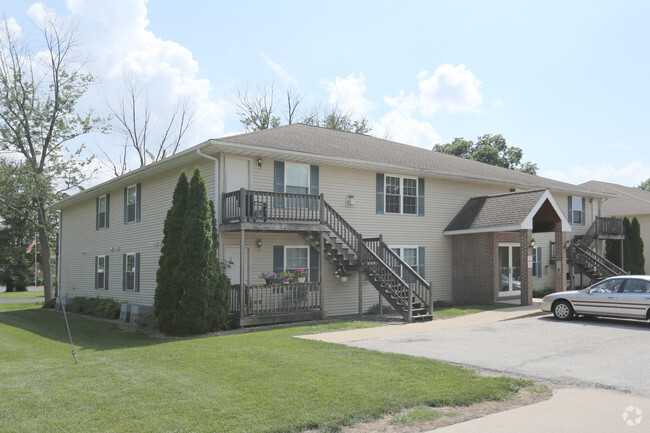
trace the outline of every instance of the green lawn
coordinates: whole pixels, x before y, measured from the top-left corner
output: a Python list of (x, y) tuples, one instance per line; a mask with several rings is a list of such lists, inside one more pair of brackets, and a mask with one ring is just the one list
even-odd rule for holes
[(479, 377), (462, 368), (420, 358), (378, 353), (338, 345), (292, 338), (296, 335), (361, 326), (349, 323), (336, 323), (314, 327), (305, 326), (195, 339), (156, 338), (138, 332), (122, 331), (113, 323), (68, 316), (79, 360), (78, 367), (74, 364), (62, 313), (37, 309), (38, 304), (4, 304), (0, 309), (0, 432), (296, 432), (309, 428), (335, 431), (344, 425), (371, 419), (409, 407), (426, 406), (464, 405), (483, 400), (507, 398), (528, 382), (504, 377)]
[(4, 292), (0, 293), (0, 298), (23, 299), (36, 298), (40, 298), (44, 297), (44, 291), (42, 290), (40, 291), (33, 291), (11, 292)]
[(510, 305), (469, 305), (465, 306), (458, 306), (448, 307), (434, 308), (434, 314), (433, 316), (434, 320), (443, 319), (447, 319), (459, 316), (481, 312), (510, 307), (513, 307)]

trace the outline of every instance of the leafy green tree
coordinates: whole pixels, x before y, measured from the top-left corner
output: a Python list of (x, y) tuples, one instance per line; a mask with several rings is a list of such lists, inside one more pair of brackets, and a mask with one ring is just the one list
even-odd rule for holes
[(77, 103), (93, 80), (92, 76), (84, 72), (83, 65), (74, 59), (77, 45), (73, 28), (61, 24), (53, 17), (48, 15), (38, 23), (42, 37), (42, 46), (32, 50), (20, 32), (6, 20), (0, 24), (0, 151), (19, 155), (31, 181), (22, 187), (31, 200), (30, 206), (36, 219), (35, 224), (39, 235), (40, 259), (44, 283), (46, 302), (52, 299), (51, 253), (53, 234), (49, 231), (53, 214), (48, 208), (53, 202), (65, 196), (68, 190), (77, 188), (87, 177), (82, 169), (88, 161), (78, 161), (84, 146), (67, 147), (75, 139), (100, 127), (103, 123), (101, 119), (94, 118), (91, 111), (84, 115), (79, 114), (76, 109)]
[(606, 259), (620, 267), (621, 265), (621, 240), (606, 240), (605, 247), (605, 255)]
[(185, 171), (181, 171), (173, 196), (171, 208), (168, 210), (163, 229), (163, 239), (161, 249), (161, 255), (159, 259), (159, 266), (156, 276), (157, 283), (154, 300), (154, 311), (160, 331), (171, 333), (175, 327), (175, 320), (181, 307), (180, 303), (183, 289), (183, 281), (174, 280), (175, 271), (180, 261), (183, 228), (185, 223), (185, 212), (187, 205), (189, 184)]
[(530, 162), (522, 163), (523, 152), (522, 149), (514, 146), (508, 146), (504, 137), (500, 134), (494, 135), (486, 134), (478, 137), (476, 143), (470, 140), (466, 140), (462, 138), (455, 138), (451, 143), (434, 146), (433, 151), (444, 153), (463, 158), (477, 161), (501, 167), (524, 172), (530, 174), (536, 174), (538, 168), (537, 164)]
[(635, 188), (641, 189), (646, 191), (650, 191), (650, 178), (647, 179)]

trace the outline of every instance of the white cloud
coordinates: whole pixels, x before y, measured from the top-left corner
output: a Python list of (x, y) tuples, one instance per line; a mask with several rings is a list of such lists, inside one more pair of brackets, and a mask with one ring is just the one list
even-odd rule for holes
[(420, 108), (423, 115), (432, 116), (440, 109), (444, 109), (453, 113), (470, 112), (476, 112), (478, 108), (483, 102), (483, 98), (480, 88), (481, 83), (473, 73), (463, 65), (455, 66), (448, 64), (443, 64), (436, 68), (434, 74), (430, 76), (428, 71), (423, 71), (418, 74), (420, 96)]
[(265, 54), (261, 54), (264, 60), (267, 65), (273, 72), (276, 75), (280, 78), (286, 87), (291, 88), (299, 88), (297, 80), (292, 76), (289, 73), (285, 68)]
[(430, 149), (436, 144), (440, 142), (440, 138), (430, 123), (418, 120), (403, 114), (400, 110), (393, 110), (381, 118), (380, 122), (373, 124), (373, 134), (379, 137), (385, 137), (391, 140), (424, 148)]
[(555, 170), (546, 171), (542, 176), (557, 180), (574, 184), (578, 184), (592, 180), (614, 183), (631, 187), (635, 187), (650, 177), (650, 167), (646, 167), (640, 161), (635, 161), (621, 168), (617, 168), (610, 164), (604, 164), (594, 168), (585, 168), (581, 166), (575, 166), (565, 171)]
[(4, 30), (5, 25), (7, 27), (10, 35), (15, 39), (22, 37), (22, 30), (20, 26), (17, 22), (14, 17), (8, 17), (7, 19), (1, 22), (0, 23), (0, 24)]
[(333, 106), (338, 107), (344, 111), (349, 112), (356, 118), (365, 117), (369, 111), (373, 109), (373, 104), (362, 95), (366, 90), (365, 77), (361, 74), (357, 74), (353, 73), (344, 78), (336, 77), (334, 81), (322, 80), (329, 94), (329, 101)]
[(224, 130), (225, 102), (211, 100), (210, 93), (212, 88), (209, 81), (199, 76), (199, 66), (189, 49), (175, 42), (161, 39), (148, 29), (149, 21), (147, 14), (146, 1), (116, 0), (109, 2), (98, 2), (90, 0), (67, 0), (67, 5), (74, 19), (79, 23), (80, 39), (83, 43), (82, 49), (90, 54), (88, 69), (99, 78), (103, 87), (94, 97), (102, 100), (104, 95), (120, 95), (124, 76), (131, 76), (147, 87), (147, 93), (154, 116), (164, 118), (170, 114), (164, 110), (172, 106), (181, 98), (186, 98), (197, 106), (197, 119), (184, 143), (186, 147), (208, 138), (220, 135)]

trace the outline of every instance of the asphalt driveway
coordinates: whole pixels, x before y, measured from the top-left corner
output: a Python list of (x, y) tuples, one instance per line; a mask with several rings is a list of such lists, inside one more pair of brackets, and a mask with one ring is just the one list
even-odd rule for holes
[(448, 329), (427, 331), (419, 333), (349, 342), (345, 345), (379, 351), (425, 357), (506, 374), (512, 374), (556, 384), (563, 387), (572, 386), (608, 388), (628, 392), (645, 397), (650, 397), (650, 343), (650, 325), (645, 322), (621, 321), (602, 319), (580, 319), (568, 322), (560, 322), (547, 315)]

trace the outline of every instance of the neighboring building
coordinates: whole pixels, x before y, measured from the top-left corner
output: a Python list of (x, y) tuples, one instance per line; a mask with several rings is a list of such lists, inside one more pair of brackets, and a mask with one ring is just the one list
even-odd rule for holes
[[(611, 199), (611, 194), (363, 135), (297, 124), (212, 140), (69, 197), (53, 206), (61, 210), (60, 289), (63, 296), (111, 297), (123, 303), (153, 305), (163, 224), (180, 171), (200, 167), (217, 210), (219, 222), (219, 258), (233, 263), (227, 270), (233, 285), (232, 309), (242, 325), (314, 317), (356, 314), (380, 302), (378, 292), (407, 318), (427, 317), (433, 300), (491, 303), (520, 299), (525, 305), (532, 301), (532, 288), (566, 288), (566, 240), (586, 233), (599, 213), (601, 201)], [(266, 285), (258, 276), (261, 272), (278, 272), (300, 268), (310, 269), (308, 282)], [(333, 274), (343, 265), (351, 276), (346, 282)]]
[(605, 217), (615, 217), (619, 218), (628, 217), (630, 220), (636, 216), (640, 224), (641, 232), (641, 236), (644, 242), (644, 256), (646, 260), (645, 269), (645, 274), (650, 274), (650, 192), (636, 188), (627, 187), (621, 185), (597, 181), (589, 181), (579, 186), (600, 193), (605, 193), (615, 195), (603, 201), (601, 214)]

